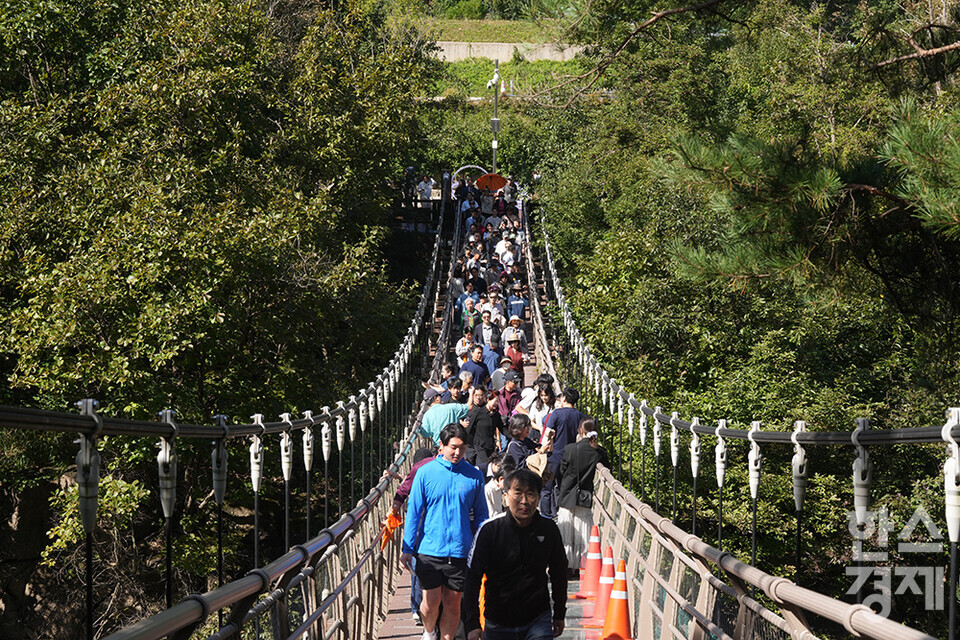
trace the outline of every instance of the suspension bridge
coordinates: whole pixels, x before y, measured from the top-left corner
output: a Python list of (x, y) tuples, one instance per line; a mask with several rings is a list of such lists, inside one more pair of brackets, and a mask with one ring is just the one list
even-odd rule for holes
[[(462, 237), (460, 217), (447, 201), (449, 184), (444, 184), (432, 254), (420, 302), (406, 335), (380, 375), (357, 393), (320, 409), (270, 420), (257, 413), (248, 424), (230, 424), (220, 415), (207, 425), (179, 424), (173, 411), (161, 411), (156, 422), (119, 419), (99, 414), (95, 400), (82, 400), (75, 414), (0, 407), (1, 428), (77, 434), (79, 506), (85, 538), (86, 617), (76, 635), (120, 639), (252, 638), (333, 640), (420, 637), (403, 602), (408, 578), (399, 572), (400, 538), (385, 525), (396, 483), (383, 469), (402, 475), (410, 468), (423, 412), (421, 379), (436, 379), (451, 350), (454, 305), (448, 288)], [(763, 450), (790, 446), (794, 452), (789, 478), (796, 510), (797, 567), (800, 563), (808, 447), (849, 447), (854, 454), (851, 468), (857, 531), (868, 529), (872, 470), (870, 447), (925, 443), (945, 445), (942, 494), (949, 537), (949, 566), (913, 581), (923, 589), (940, 590), (939, 608), (949, 620), (949, 638), (955, 639), (957, 544), (960, 534), (960, 452), (960, 409), (950, 409), (944, 424), (897, 430), (872, 430), (865, 419), (848, 432), (810, 431), (799, 421), (792, 432), (765, 431), (757, 421), (748, 430), (733, 428), (722, 420), (710, 425), (638, 399), (602, 366), (579, 331), (564, 294), (546, 227), (523, 215), (528, 240), (523, 253), (531, 296), (532, 350), (537, 369), (582, 390), (587, 408), (601, 422), (607, 443), (616, 453), (610, 468), (598, 472), (593, 508), (602, 539), (625, 564), (631, 635), (637, 639), (805, 639), (848, 636), (895, 640), (931, 638), (926, 632), (898, 624), (888, 614), (893, 589), (865, 598), (819, 593), (758, 568), (756, 512), (763, 476)], [(165, 610), (121, 628), (95, 616), (95, 559), (92, 543), (97, 527), (101, 439), (111, 436), (159, 439), (157, 462), (165, 544)], [(174, 568), (178, 448), (186, 440), (210, 441), (210, 485), (219, 512), (216, 584), (206, 593), (175, 593)], [(249, 476), (254, 498), (253, 544), (248, 572), (238, 580), (224, 581), (223, 510), (229, 500), (227, 442), (249, 443)], [(746, 442), (753, 528), (723, 533), (723, 492), (727, 465), (741, 464), (726, 455), (729, 441)], [(284, 506), (284, 554), (268, 559), (261, 549), (260, 496), (274, 488), (263, 485), (264, 459), (279, 450), (283, 479), (280, 496), (269, 496)], [(697, 537), (697, 479), (702, 474), (703, 440), (714, 443), (714, 477), (719, 493), (717, 547)], [(354, 508), (332, 515), (325, 495), (323, 514), (311, 513), (311, 480), (322, 466), (323, 488), (333, 487)], [(689, 531), (677, 521), (677, 475), (683, 453), (693, 481), (691, 496), (680, 496), (692, 508)], [(583, 608), (572, 605), (564, 638), (590, 639), (600, 635), (582, 626)], [(751, 558), (739, 558), (719, 547), (733, 535), (750, 536)], [(660, 486), (661, 452), (669, 449), (672, 489)], [(874, 576), (875, 567), (861, 561), (858, 575)], [(647, 462), (657, 469), (654, 485), (648, 486)], [(304, 505), (290, 505), (295, 491), (306, 498)], [(292, 488), (294, 477), (301, 477), (306, 486)], [(681, 453), (681, 435), (690, 442)]]

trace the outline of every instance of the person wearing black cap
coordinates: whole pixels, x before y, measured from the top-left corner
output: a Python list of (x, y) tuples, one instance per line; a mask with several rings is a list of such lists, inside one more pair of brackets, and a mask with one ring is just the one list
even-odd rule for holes
[(499, 391), (500, 396), (498, 405), (498, 409), (504, 424), (508, 424), (513, 412), (513, 411), (520, 399), (520, 391), (518, 385), (519, 381), (519, 377), (515, 370), (509, 370), (504, 377), (504, 387)]
[(507, 312), (512, 316), (516, 316), (523, 320), (526, 316), (526, 311), (529, 307), (529, 303), (523, 293), (522, 287), (519, 283), (515, 283), (512, 288), (512, 292), (507, 301)]

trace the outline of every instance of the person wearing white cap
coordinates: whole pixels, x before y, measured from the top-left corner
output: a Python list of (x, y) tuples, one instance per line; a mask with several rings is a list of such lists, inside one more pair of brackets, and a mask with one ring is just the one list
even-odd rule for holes
[(511, 315), (509, 321), (508, 325), (503, 331), (503, 341), (509, 343), (514, 340), (519, 340), (519, 350), (524, 356), (524, 363), (529, 362), (528, 347), (528, 341), (522, 326), (522, 319), (517, 315)]
[(507, 372), (511, 370), (512, 362), (510, 358), (504, 355), (500, 360), (500, 365), (491, 375), (491, 390), (498, 391), (504, 387), (504, 377)]

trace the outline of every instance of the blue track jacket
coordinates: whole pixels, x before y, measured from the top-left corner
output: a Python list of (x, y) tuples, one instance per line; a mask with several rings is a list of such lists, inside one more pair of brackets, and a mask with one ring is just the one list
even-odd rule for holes
[(421, 467), (415, 476), (408, 501), (402, 552), (421, 554), (438, 557), (466, 558), (471, 547), (474, 534), (488, 515), (484, 490), (484, 479), (482, 473), (463, 459), (454, 465), (439, 455), (435, 460)]

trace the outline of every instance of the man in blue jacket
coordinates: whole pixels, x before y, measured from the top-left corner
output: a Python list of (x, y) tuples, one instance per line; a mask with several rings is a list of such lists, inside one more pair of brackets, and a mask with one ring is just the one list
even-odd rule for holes
[[(460, 606), (467, 570), (466, 560), (475, 533), (488, 515), (484, 490), (484, 478), (480, 471), (465, 461), (467, 433), (463, 426), (455, 423), (446, 426), (440, 433), (440, 455), (433, 461), (423, 466), (415, 476), (408, 500), (401, 564), (410, 571), (412, 556), (416, 553), (416, 573), (424, 592), (420, 612), (424, 628), (423, 640), (453, 640), (460, 620)], [(444, 610), (439, 616), (441, 602)]]

